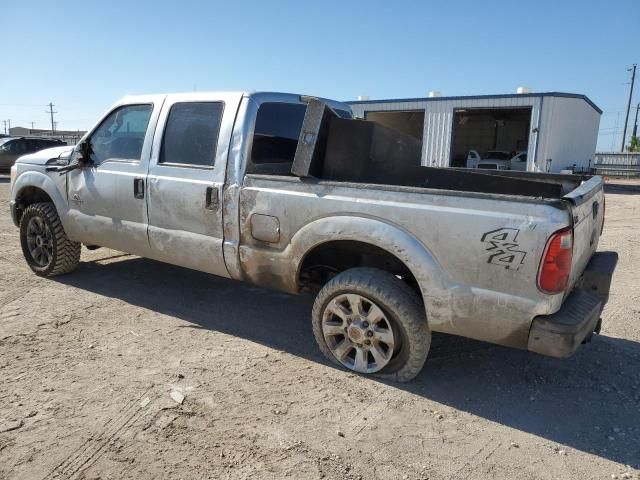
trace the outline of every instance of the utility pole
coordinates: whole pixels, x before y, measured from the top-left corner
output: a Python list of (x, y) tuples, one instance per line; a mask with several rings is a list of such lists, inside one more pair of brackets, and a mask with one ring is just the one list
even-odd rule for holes
[(5, 120), (3, 120), (4, 134), (7, 134), (7, 121)]
[(31, 123), (31, 130), (34, 130), (34, 122), (33, 121), (29, 123)]
[(631, 69), (626, 70), (628, 71), (632, 71), (631, 81), (629, 91), (628, 101), (626, 113), (625, 118), (623, 133), (621, 145), (621, 152), (624, 152), (625, 146), (627, 128), (628, 122), (628, 118), (631, 104), (636, 72), (637, 64), (633, 64)]
[(51, 101), (48, 105), (49, 109), (50, 110), (46, 113), (50, 113), (51, 122), (51, 126), (52, 134), (55, 133), (55, 124), (53, 115), (59, 112), (54, 112), (53, 109), (54, 105)]
[(636, 107), (636, 111), (634, 124), (632, 136), (635, 137), (637, 136), (638, 122), (638, 113), (640, 109), (640, 103), (638, 103)]

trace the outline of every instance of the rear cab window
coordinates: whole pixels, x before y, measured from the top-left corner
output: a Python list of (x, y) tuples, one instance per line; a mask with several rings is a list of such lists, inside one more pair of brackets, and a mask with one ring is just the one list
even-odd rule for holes
[[(259, 106), (256, 116), (251, 154), (246, 169), (246, 173), (281, 175), (291, 175), (291, 170), (307, 107), (307, 103), (265, 102)], [(336, 115), (341, 118), (353, 118), (351, 111), (343, 109), (334, 108)]]
[(247, 171), (249, 173), (289, 174), (293, 161), (306, 110), (306, 104), (267, 102), (261, 104), (257, 112), (250, 160)]

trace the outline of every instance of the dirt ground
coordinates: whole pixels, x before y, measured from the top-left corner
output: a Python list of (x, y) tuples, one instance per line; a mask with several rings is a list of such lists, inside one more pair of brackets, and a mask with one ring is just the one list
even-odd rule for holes
[(22, 257), (17, 233), (8, 215), (9, 184), (0, 178), (0, 469), (1, 479), (153, 479), (160, 478), (259, 479), (569, 479), (640, 478), (640, 183), (608, 185), (605, 233), (599, 248), (617, 250), (620, 256), (611, 298), (604, 312), (603, 332), (569, 360), (558, 360), (463, 339), (437, 335), (428, 361), (420, 377), (408, 385), (388, 384), (354, 375), (328, 365), (321, 357), (312, 339), (309, 297), (294, 297), (108, 250), (83, 251), (81, 265), (75, 273), (54, 279), (40, 279), (30, 272)]

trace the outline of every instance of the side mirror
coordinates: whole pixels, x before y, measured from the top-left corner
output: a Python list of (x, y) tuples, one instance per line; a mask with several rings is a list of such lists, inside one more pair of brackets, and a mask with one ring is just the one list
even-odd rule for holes
[(81, 167), (87, 166), (90, 162), (89, 142), (83, 139), (75, 148), (72, 156), (72, 160), (78, 164)]
[(66, 165), (60, 166), (49, 166), (45, 168), (46, 171), (51, 172), (57, 172), (62, 175), (74, 170), (88, 166), (91, 162), (89, 155), (90, 150), (89, 143), (85, 141), (82, 141), (75, 147), (70, 156)]

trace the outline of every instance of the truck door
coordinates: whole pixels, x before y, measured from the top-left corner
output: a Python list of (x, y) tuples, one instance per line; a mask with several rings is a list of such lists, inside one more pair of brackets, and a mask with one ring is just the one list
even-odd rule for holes
[(117, 105), (99, 124), (86, 139), (90, 146), (90, 166), (72, 171), (68, 175), (68, 189), (69, 217), (71, 228), (70, 237), (86, 244), (103, 246), (130, 253), (146, 256), (150, 250), (147, 234), (146, 177), (154, 130), (164, 96), (143, 97), (141, 103)]
[(148, 232), (153, 258), (170, 263), (222, 276), (229, 277), (223, 255), (223, 219), (222, 198), (227, 158), (233, 125), (241, 94), (197, 94), (169, 95), (164, 103), (154, 141), (148, 179), (149, 190), (148, 207), (149, 223)]

